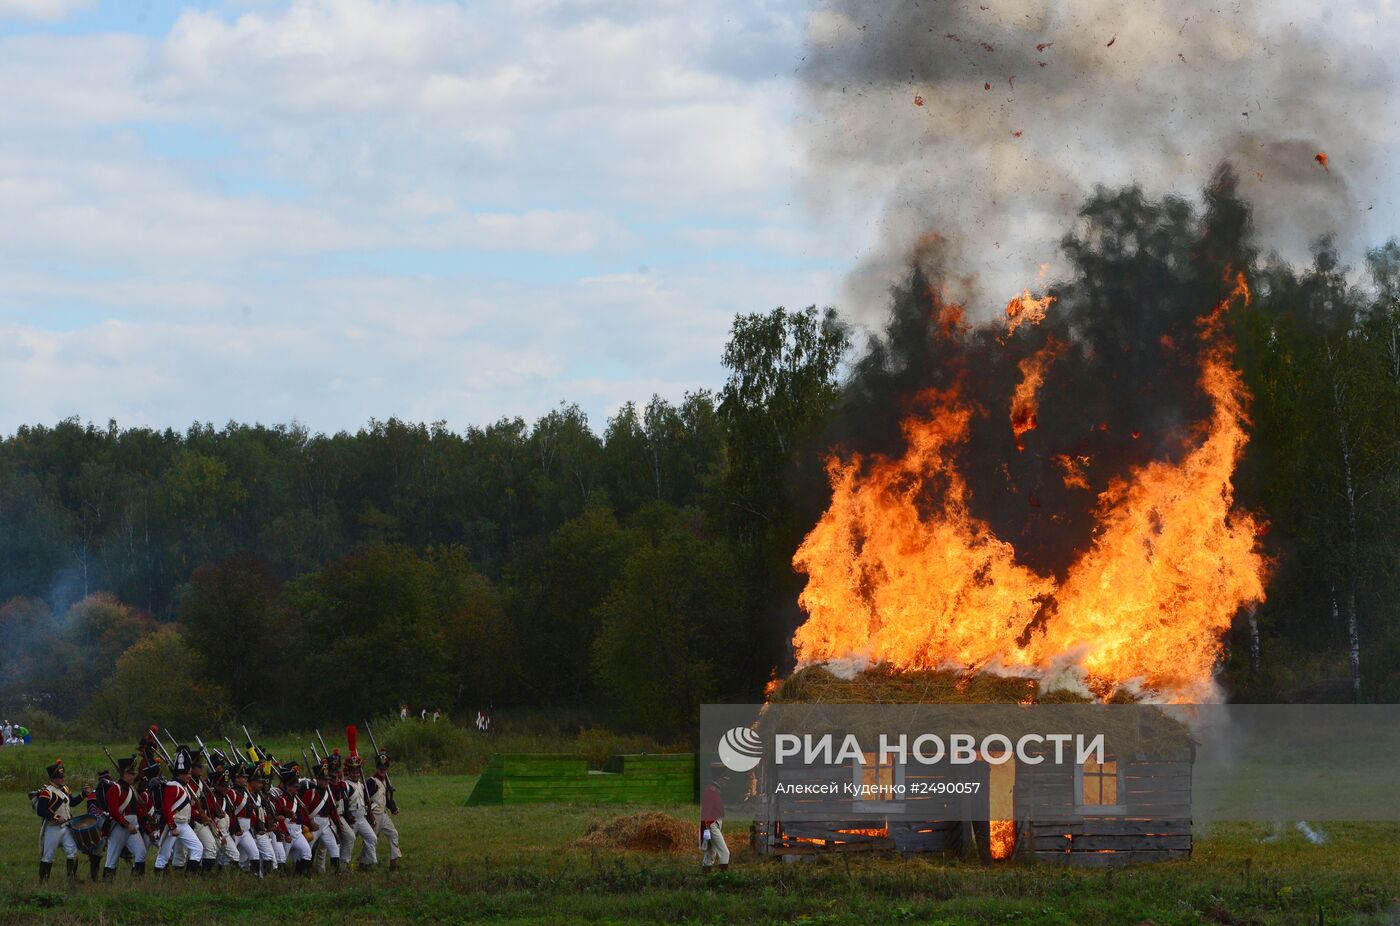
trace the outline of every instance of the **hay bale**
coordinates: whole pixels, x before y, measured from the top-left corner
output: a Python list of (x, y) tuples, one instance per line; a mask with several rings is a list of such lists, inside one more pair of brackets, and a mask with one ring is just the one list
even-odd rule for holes
[(666, 814), (655, 812), (646, 812), (612, 818), (596, 820), (591, 823), (583, 836), (574, 844), (584, 848), (661, 852), (697, 851), (699, 832), (697, 823), (684, 821)]

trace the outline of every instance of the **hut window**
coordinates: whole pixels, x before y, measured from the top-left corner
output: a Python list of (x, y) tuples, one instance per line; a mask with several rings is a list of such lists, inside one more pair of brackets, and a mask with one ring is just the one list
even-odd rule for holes
[(895, 793), (895, 788), (904, 781), (903, 768), (889, 761), (887, 755), (883, 759), (875, 753), (863, 753), (863, 762), (854, 768), (854, 783), (861, 788), (860, 795), (854, 803), (869, 809), (869, 805), (875, 804), (884, 805), (901, 800), (901, 796)]
[(1121, 771), (1115, 757), (1106, 757), (1102, 763), (1092, 758), (1076, 769), (1076, 786), (1078, 809), (1080, 813), (1122, 813), (1127, 810), (1120, 800), (1122, 789)]

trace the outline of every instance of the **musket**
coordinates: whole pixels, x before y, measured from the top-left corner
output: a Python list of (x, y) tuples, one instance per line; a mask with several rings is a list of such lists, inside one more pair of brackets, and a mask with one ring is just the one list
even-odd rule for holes
[(155, 738), (155, 742), (161, 754), (165, 759), (168, 765), (173, 766), (173, 760), (170, 755), (166, 750), (163, 744), (157, 735)]
[(177, 753), (179, 748), (179, 744), (168, 729), (169, 728), (165, 728), (164, 731), (166, 735), (170, 740), (173, 747), (177, 749)]
[(311, 741), (310, 746), (313, 757), (315, 757), (317, 761), (317, 764), (319, 764), (323, 761), (321, 756), (317, 751), (315, 743)]
[[(224, 738), (229, 748), (230, 752), (229, 758), (231, 762), (240, 755), (239, 751), (235, 749), (231, 740), (226, 734), (223, 738)], [(241, 764), (241, 758), (238, 763)]]
[(302, 748), (301, 753), (303, 757), (303, 767), (305, 771), (309, 774), (311, 769), (311, 765), (307, 757), (306, 750)]
[(103, 750), (112, 765), (114, 770), (120, 775), (120, 771), (116, 761), (106, 746), (104, 744)]
[(327, 746), (318, 728), (316, 732), (317, 737), (321, 744), (322, 749), (328, 760), (331, 753), (329, 748)]

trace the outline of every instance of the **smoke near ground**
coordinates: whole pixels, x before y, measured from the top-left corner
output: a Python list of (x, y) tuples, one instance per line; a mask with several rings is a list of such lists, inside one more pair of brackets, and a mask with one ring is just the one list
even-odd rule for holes
[(1335, 234), (1344, 249), (1363, 243), (1368, 219), (1389, 210), (1384, 139), (1394, 130), (1387, 65), (1367, 42), (1377, 34), (1351, 22), (1346, 30), (1327, 28), (1325, 9), (1247, 0), (1225, 4), (1155, 0), (1126, 4), (1110, 0), (888, 0), (831, 0), (812, 14), (802, 74), (813, 193), (820, 207), (878, 209), (878, 243), (851, 278), (853, 309), (868, 321), (884, 311), (888, 285), (904, 274), (913, 243), (928, 232), (942, 235), (947, 266), (960, 268), (951, 293), (982, 312), (1036, 281), (1039, 266), (1048, 262), (1053, 280), (1061, 266), (1056, 244), (1079, 206), (1097, 185), (1140, 184), (1150, 196), (1202, 190), (1221, 161), (1231, 161), (1240, 179), (1240, 195), (1253, 208), (1262, 246), (1296, 260), (1319, 235)]

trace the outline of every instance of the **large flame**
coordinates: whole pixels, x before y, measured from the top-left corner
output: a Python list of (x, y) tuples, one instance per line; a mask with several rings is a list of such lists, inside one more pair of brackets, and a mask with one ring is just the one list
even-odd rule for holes
[[(1101, 697), (1122, 686), (1162, 700), (1201, 701), (1213, 698), (1212, 672), (1221, 652), (1223, 635), (1240, 607), (1263, 600), (1266, 563), (1256, 545), (1257, 523), (1233, 506), (1233, 473), (1247, 440), (1247, 396), (1220, 322), (1231, 302), (1250, 299), (1243, 275), (1238, 275), (1233, 292), (1201, 321), (1203, 349), (1199, 384), (1212, 403), (1198, 443), (1176, 462), (1149, 462), (1099, 494), (1093, 539), (1060, 580), (1041, 575), (1017, 561), (1016, 550), (969, 511), (969, 487), (955, 465), (955, 452), (966, 439), (973, 412), (956, 387), (919, 396), (903, 430), (908, 450), (899, 458), (849, 456), (828, 461), (832, 504), (795, 553), (794, 566), (809, 577), (799, 602), (809, 615), (793, 639), (801, 664), (856, 657), (902, 669), (992, 669), (1052, 679), (1070, 668)], [(1048, 348), (1022, 365), (1023, 383), (1036, 382), (1053, 355)]]

